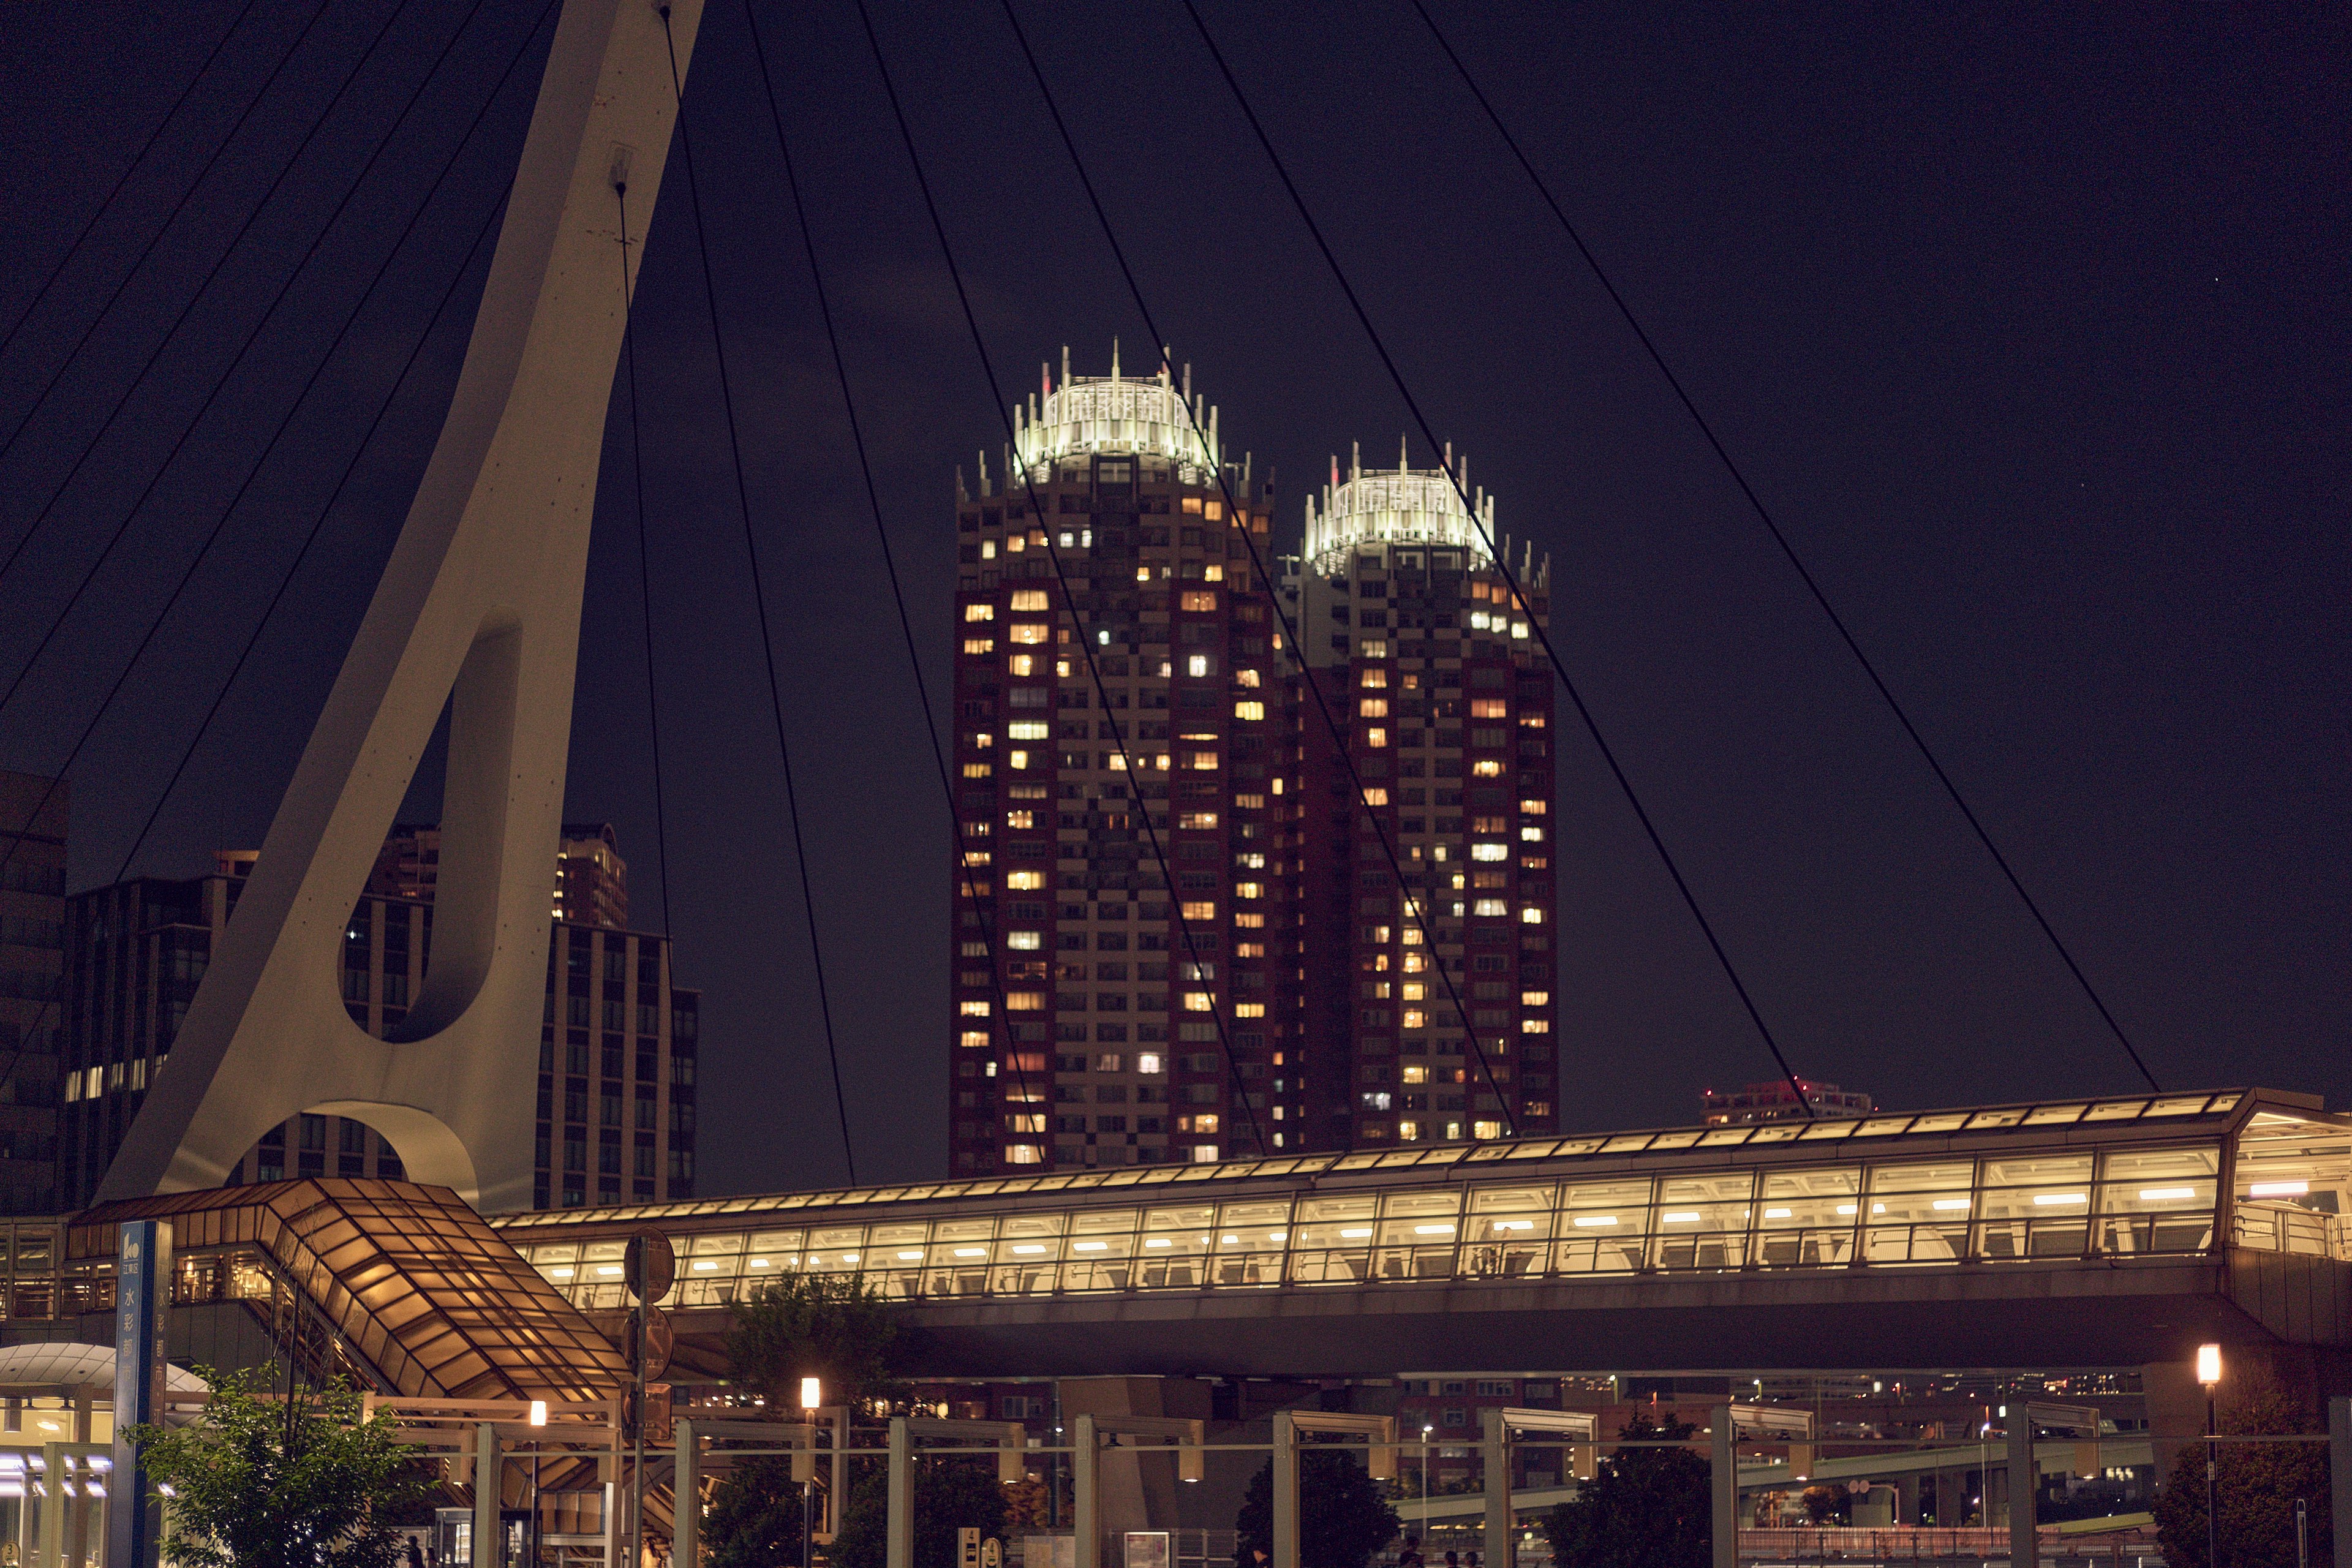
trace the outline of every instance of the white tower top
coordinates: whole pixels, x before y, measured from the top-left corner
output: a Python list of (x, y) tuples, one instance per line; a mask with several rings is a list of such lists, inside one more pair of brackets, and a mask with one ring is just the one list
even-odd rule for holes
[(1411, 468), (1401, 442), (1400, 465), (1396, 470), (1364, 470), (1359, 447), (1344, 481), (1335, 456), (1319, 511), (1315, 496), (1307, 497), (1304, 555), (1319, 572), (1336, 571), (1351, 547), (1365, 542), (1417, 543), (1465, 548), (1475, 562), (1491, 558), (1462, 496), (1471, 492), (1486, 538), (1493, 537), (1494, 499), (1468, 486), (1466, 456), (1456, 464), (1449, 445), (1444, 466), (1422, 471)]
[(1041, 393), (1013, 409), (1017, 461), (1038, 480), (1051, 476), (1037, 470), (1063, 458), (1097, 454), (1130, 454), (1169, 461), (1179, 468), (1181, 483), (1198, 483), (1216, 471), (1219, 451), (1216, 408), (1203, 405), (1191, 392), (1189, 365), (1178, 383), (1163, 353), (1156, 375), (1142, 379), (1122, 376), (1115, 340), (1108, 377), (1072, 377), (1067, 349), (1063, 350), (1061, 378), (1057, 384), (1049, 366), (1041, 366)]

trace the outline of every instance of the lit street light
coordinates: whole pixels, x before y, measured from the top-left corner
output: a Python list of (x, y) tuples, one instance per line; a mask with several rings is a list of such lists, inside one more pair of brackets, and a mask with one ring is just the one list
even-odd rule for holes
[(809, 1568), (812, 1553), (812, 1502), (814, 1469), (814, 1428), (817, 1412), (822, 1403), (820, 1379), (814, 1376), (804, 1376), (800, 1380), (799, 1401), (804, 1423), (812, 1428), (809, 1434), (808, 1479), (803, 1481), (803, 1535), (801, 1568)]
[(2216, 1437), (2217, 1434), (2216, 1389), (2221, 1378), (2221, 1347), (2211, 1342), (2199, 1346), (2196, 1360), (2196, 1380), (2203, 1386), (2207, 1398), (2206, 1504), (2208, 1543), (2207, 1563), (2210, 1568), (2218, 1568), (2216, 1511)]

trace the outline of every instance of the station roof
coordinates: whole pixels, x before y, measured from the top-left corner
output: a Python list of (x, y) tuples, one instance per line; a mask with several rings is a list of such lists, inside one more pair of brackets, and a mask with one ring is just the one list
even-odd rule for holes
[(634, 1222), (675, 1222), (887, 1205), (983, 1200), (992, 1208), (1019, 1194), (1081, 1194), (1175, 1185), (1206, 1195), (1232, 1184), (1282, 1178), (1282, 1184), (1323, 1186), (1328, 1179), (1361, 1175), (1378, 1185), (1382, 1173), (1411, 1169), (1415, 1184), (1509, 1174), (1567, 1174), (1588, 1166), (1598, 1172), (1663, 1164), (1825, 1163), (1982, 1148), (2076, 1147), (2235, 1133), (2256, 1125), (2276, 1133), (2296, 1130), (2352, 1147), (2352, 1117), (2326, 1112), (2319, 1097), (2263, 1088), (2065, 1100), (1716, 1127), (1705, 1126), (1175, 1164), (739, 1196), (664, 1204), (525, 1212), (493, 1216), (488, 1222), (511, 1239), (560, 1234), (566, 1226), (624, 1227)]

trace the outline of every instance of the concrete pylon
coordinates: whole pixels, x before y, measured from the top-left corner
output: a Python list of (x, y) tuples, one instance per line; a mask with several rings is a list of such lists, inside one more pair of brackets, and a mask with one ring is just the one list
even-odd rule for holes
[[(404, 529), (172, 1050), (98, 1194), (100, 1202), (218, 1184), (265, 1130), (302, 1110), (357, 1118), (392, 1141), (413, 1180), (448, 1185), (484, 1211), (530, 1205), (539, 1034), (586, 557), (607, 405), (625, 319), (617, 181), (625, 181), (632, 278), (670, 143), (676, 108), (662, 10), (648, 0), (566, 0), (453, 403)], [(377, 1041), (351, 1021), (338, 991), (343, 930), (446, 702), (452, 710), (435, 925), (428, 976), (394, 1041)], [(701, 0), (671, 0), (668, 20), (681, 72), (696, 38)]]

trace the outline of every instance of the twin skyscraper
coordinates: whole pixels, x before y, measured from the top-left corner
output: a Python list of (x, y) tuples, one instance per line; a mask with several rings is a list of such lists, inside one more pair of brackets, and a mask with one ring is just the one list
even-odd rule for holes
[(1072, 376), (1066, 353), (1015, 416), (1016, 443), (959, 490), (953, 767), (958, 789), (950, 1060), (953, 1175), (1201, 1163), (1340, 1149), (1402, 1151), (1556, 1130), (1561, 1068), (1555, 1028), (1554, 679), (1531, 627), (1548, 614), (1548, 564), (1528, 554), (1507, 573), (1495, 560), (1492, 505), (1448, 453), (1443, 468), (1340, 468), (1307, 504), (1304, 539), (1276, 542), (1272, 479), (1223, 458), (1217, 416), (1167, 363), (1145, 378)]

